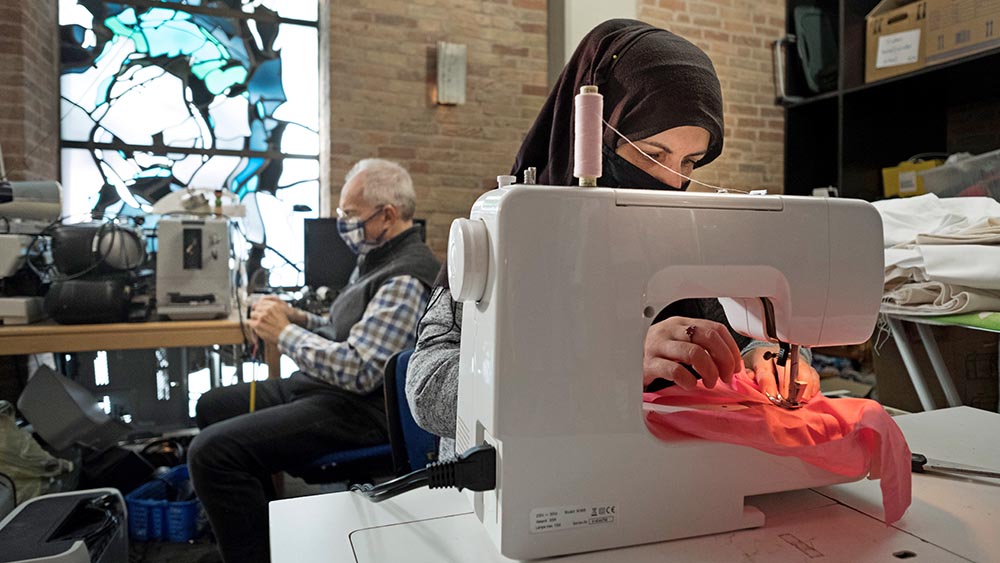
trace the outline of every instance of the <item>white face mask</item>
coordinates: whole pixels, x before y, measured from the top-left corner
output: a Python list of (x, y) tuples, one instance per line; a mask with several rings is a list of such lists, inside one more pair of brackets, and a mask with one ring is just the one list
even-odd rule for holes
[(375, 241), (368, 241), (365, 237), (365, 225), (383, 211), (383, 206), (379, 206), (369, 217), (363, 220), (357, 217), (339, 217), (337, 223), (338, 233), (352, 252), (358, 255), (363, 255), (380, 246), (384, 241), (385, 230)]

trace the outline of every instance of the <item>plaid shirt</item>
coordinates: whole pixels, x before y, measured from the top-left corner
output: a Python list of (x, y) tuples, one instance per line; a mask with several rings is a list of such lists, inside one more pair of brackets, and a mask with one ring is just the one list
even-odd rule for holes
[(367, 306), (362, 318), (351, 327), (347, 340), (343, 342), (335, 342), (315, 334), (312, 330), (331, 321), (329, 317), (309, 314), (306, 328), (291, 323), (279, 334), (278, 349), (293, 359), (304, 372), (337, 387), (360, 394), (367, 394), (383, 383), (383, 366), (394, 353), (414, 346), (417, 321), (427, 302), (428, 290), (415, 277), (404, 275), (391, 278), (380, 287)]

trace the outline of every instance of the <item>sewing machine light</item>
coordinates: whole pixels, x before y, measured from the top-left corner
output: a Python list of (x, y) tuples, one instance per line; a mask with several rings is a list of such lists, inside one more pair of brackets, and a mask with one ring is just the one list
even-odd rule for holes
[(448, 276), (451, 292), (455, 301), (479, 301), (484, 296), (487, 284), (489, 253), (489, 242), (486, 225), (480, 220), (456, 219), (451, 225), (448, 247)]

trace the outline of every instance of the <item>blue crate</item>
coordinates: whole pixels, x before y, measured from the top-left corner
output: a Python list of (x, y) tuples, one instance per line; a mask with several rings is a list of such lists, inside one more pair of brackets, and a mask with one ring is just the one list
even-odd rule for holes
[(173, 468), (161, 477), (142, 485), (126, 496), (129, 532), (131, 538), (140, 541), (160, 540), (170, 542), (185, 542), (195, 538), (198, 531), (199, 516), (201, 508), (199, 500), (167, 502), (168, 485), (175, 487), (182, 485), (190, 478), (187, 465), (180, 465)]

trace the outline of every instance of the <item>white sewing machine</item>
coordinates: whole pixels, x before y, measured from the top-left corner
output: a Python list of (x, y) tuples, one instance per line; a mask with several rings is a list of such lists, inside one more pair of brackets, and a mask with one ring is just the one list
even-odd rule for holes
[(763, 513), (744, 503), (744, 497), (857, 480), (826, 472), (795, 458), (773, 456), (750, 448), (700, 440), (661, 442), (645, 428), (641, 393), (643, 341), (652, 318), (666, 305), (683, 297), (721, 297), (733, 328), (756, 339), (810, 346), (865, 342), (874, 329), (882, 292), (883, 265), (881, 220), (872, 206), (858, 200), (513, 185), (486, 193), (474, 204), (470, 219), (453, 223), (448, 255), (452, 293), (464, 303), (457, 433), (458, 452), (486, 441), (498, 449), (497, 490), (466, 495), (501, 554), (515, 559), (553, 556), (762, 526)]
[(158, 225), (158, 249), (156, 261), (156, 283), (157, 313), (173, 320), (213, 319), (227, 316), (231, 311), (232, 276), (229, 265), (230, 251), (229, 221), (225, 218), (212, 216), (180, 215), (161, 216)]

